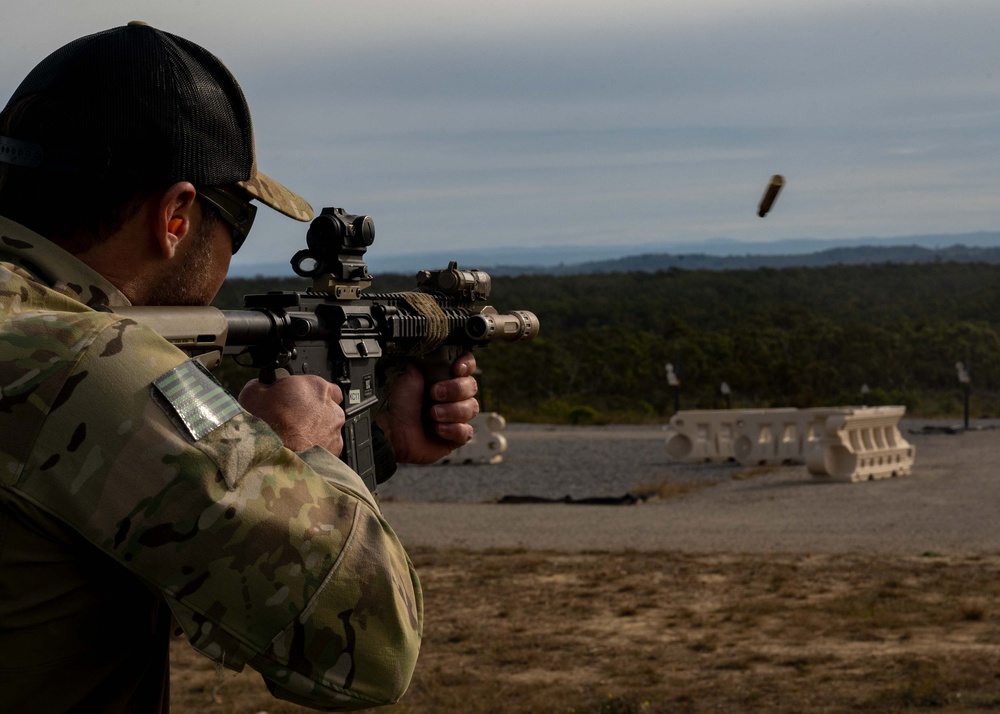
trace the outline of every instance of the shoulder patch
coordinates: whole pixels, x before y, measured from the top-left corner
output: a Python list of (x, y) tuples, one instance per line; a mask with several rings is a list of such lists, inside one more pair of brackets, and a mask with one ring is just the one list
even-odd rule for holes
[(193, 441), (198, 441), (216, 428), (243, 412), (242, 407), (222, 386), (199, 361), (192, 359), (167, 372), (154, 381), (152, 387), (153, 396), (174, 420), (179, 422)]

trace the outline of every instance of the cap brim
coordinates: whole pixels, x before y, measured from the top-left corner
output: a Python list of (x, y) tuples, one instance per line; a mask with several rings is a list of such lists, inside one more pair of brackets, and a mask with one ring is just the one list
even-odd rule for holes
[(258, 171), (249, 180), (236, 182), (252, 196), (262, 203), (293, 219), (305, 222), (312, 220), (315, 214), (313, 209), (307, 201), (278, 182)]

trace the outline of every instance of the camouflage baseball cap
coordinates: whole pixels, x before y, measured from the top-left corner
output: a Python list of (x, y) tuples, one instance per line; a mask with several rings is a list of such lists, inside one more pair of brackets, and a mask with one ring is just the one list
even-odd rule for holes
[[(7, 145), (34, 146), (43, 156), (46, 151), (59, 158), (47, 165), (73, 166), (91, 176), (163, 183), (188, 181), (197, 186), (238, 185), (259, 201), (292, 218), (309, 222), (315, 213), (307, 201), (257, 169), (251, 117), (244, 94), (230, 71), (210, 52), (188, 40), (136, 21), (74, 40), (43, 59), (16, 88), (4, 111), (25, 97), (41, 97), (52, 106), (52, 120), (43, 127), (22, 127)], [(0, 151), (0, 161), (20, 164), (14, 151)]]

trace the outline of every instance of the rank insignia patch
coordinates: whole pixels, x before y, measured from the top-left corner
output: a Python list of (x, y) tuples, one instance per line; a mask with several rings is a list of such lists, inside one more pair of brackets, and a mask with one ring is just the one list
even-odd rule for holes
[(244, 411), (239, 404), (206, 369), (199, 361), (191, 359), (153, 381), (153, 394), (168, 413), (182, 424), (191, 438), (196, 441)]

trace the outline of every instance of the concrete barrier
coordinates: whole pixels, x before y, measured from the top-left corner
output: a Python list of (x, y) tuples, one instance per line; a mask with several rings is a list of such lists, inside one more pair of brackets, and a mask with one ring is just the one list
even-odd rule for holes
[(825, 421), (823, 432), (813, 443), (807, 455), (807, 469), (814, 476), (843, 481), (855, 482), (911, 475), (916, 450), (902, 435), (898, 428), (899, 421), (906, 412), (903, 406), (852, 408), (845, 413), (830, 415)]
[(496, 464), (500, 463), (507, 448), (507, 442), (505, 437), (501, 432), (505, 429), (506, 421), (500, 414), (493, 412), (481, 412), (470, 422), (474, 429), (473, 439), (436, 463), (443, 464)]
[(675, 460), (685, 462), (722, 462), (734, 459), (733, 446), (735, 423), (738, 412), (730, 410), (678, 411), (669, 421), (666, 439), (667, 452)]
[(827, 409), (811, 409), (780, 408), (751, 410), (694, 410), (677, 412), (668, 424), (667, 453), (676, 460), (686, 462), (708, 462), (737, 461), (746, 465), (785, 463), (805, 463), (805, 449), (808, 442), (813, 439), (825, 415), (837, 410)]
[(733, 447), (735, 460), (744, 465), (804, 464), (812, 444), (822, 432), (824, 423), (829, 416), (849, 412), (850, 408), (833, 407), (806, 409), (784, 408), (739, 411), (736, 421), (736, 436)]
[(692, 463), (734, 460), (746, 466), (788, 464), (805, 464), (811, 474), (837, 480), (860, 481), (911, 474), (915, 451), (898, 430), (898, 422), (905, 414), (905, 406), (883, 407), (829, 407), (806, 409), (785, 408), (750, 410), (695, 410), (678, 412), (670, 419), (666, 440), (667, 452), (674, 460)]

